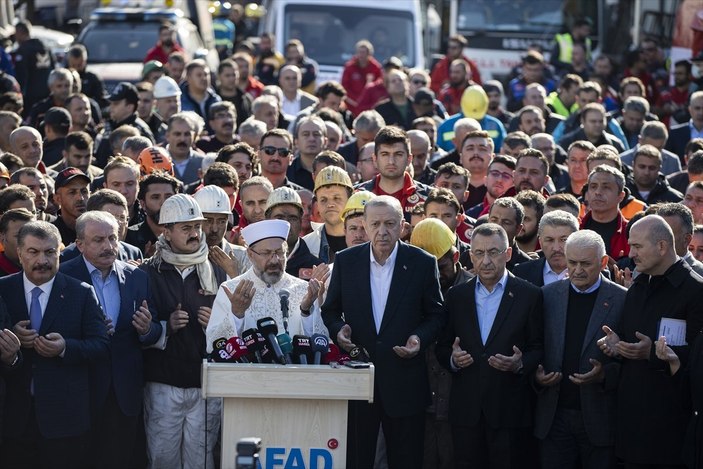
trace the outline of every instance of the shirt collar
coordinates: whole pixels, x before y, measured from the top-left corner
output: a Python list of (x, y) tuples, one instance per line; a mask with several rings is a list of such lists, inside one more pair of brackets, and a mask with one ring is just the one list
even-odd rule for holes
[[(495, 291), (495, 289), (498, 285), (504, 289), (507, 281), (508, 276), (508, 272), (507, 267), (504, 271), (503, 275), (494, 288), (493, 291)], [(479, 276), (478, 275), (476, 276), (477, 282), (477, 288), (481, 287), (487, 290), (485, 291), (489, 290), (482, 284)]]
[(560, 273), (555, 272), (551, 267), (548, 261), (545, 259), (544, 267), (543, 270), (543, 274), (548, 274), (550, 273), (558, 277), (564, 274), (566, 269)]
[(395, 246), (391, 253), (382, 266), (376, 259), (373, 253), (373, 247), (369, 244), (370, 252), (370, 259), (371, 263), (383, 267), (389, 265), (394, 265), (397, 256), (398, 246), (398, 242), (396, 242)]
[(580, 290), (571, 283), (570, 284), (574, 291), (581, 294), (586, 294), (591, 293), (598, 289), (601, 285), (602, 277), (603, 276), (599, 275), (595, 283), (585, 291)]
[(51, 291), (56, 277), (52, 277), (52, 279), (45, 283), (40, 285), (36, 285), (27, 278), (26, 273), (23, 272), (22, 276), (23, 278), (23, 285), (25, 294), (30, 293), (35, 287), (39, 287), (45, 294), (49, 295)]
[[(82, 256), (91, 278), (96, 270), (102, 279), (102, 272), (85, 258), (86, 257)], [(113, 262), (113, 264), (111, 267), (110, 272), (108, 275), (108, 277), (116, 273), (115, 267)]]

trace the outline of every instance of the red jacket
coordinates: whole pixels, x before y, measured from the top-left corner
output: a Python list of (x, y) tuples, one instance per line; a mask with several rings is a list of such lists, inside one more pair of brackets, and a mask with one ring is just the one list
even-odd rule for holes
[[(449, 81), (449, 71), (451, 60), (445, 56), (436, 64), (431, 73), (431, 88), (437, 95), (440, 92), (445, 82)], [(479, 69), (475, 62), (465, 56), (461, 56), (468, 64), (471, 71), (471, 75), (470, 79), (478, 85), (482, 85), (482, 82)]]
[[(165, 51), (162, 46), (160, 42), (159, 42), (147, 52), (146, 56), (143, 61), (143, 64), (152, 60), (157, 60), (164, 64), (168, 63), (168, 57), (170, 53)], [(174, 42), (171, 52), (177, 51), (182, 52), (185, 50), (178, 44)]]
[(382, 68), (380, 63), (372, 57), (369, 57), (369, 61), (365, 67), (360, 66), (356, 57), (354, 57), (345, 64), (341, 83), (347, 93), (348, 100), (350, 100), (352, 107), (356, 105), (356, 102), (359, 98), (367, 83), (370, 83), (382, 78)]
[(265, 86), (258, 80), (252, 76), (249, 76), (247, 80), (247, 87), (243, 90), (247, 93), (251, 95), (252, 99), (255, 99), (260, 96)]
[[(607, 254), (614, 259), (618, 260), (629, 255), (629, 246), (626, 233), (627, 221), (618, 209), (618, 227), (611, 238), (610, 245), (606, 247)], [(587, 229), (587, 225), (593, 217), (589, 210), (584, 216), (581, 222), (580, 229)]]
[(457, 87), (453, 87), (449, 85), (445, 85), (438, 94), (438, 98), (443, 104), (449, 115), (453, 115), (461, 112), (461, 98), (468, 84), (463, 85), (465, 86)]
[(385, 99), (390, 98), (382, 79), (380, 79), (366, 85), (358, 99), (354, 110), (354, 114), (357, 115), (363, 111), (375, 108), (378, 103)]

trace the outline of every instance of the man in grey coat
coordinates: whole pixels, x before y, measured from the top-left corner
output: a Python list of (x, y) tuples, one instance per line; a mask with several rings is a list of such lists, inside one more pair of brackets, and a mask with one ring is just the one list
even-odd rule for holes
[(569, 235), (565, 248), (569, 278), (552, 283), (542, 288), (544, 299), (544, 363), (538, 366), (534, 380), (538, 395), (534, 432), (541, 441), (542, 468), (566, 468), (601, 469), (614, 467), (615, 403), (619, 366), (600, 351), (597, 341), (603, 334), (601, 329), (605, 325), (612, 327), (619, 323), (627, 290), (602, 276), (601, 271), (606, 266), (608, 258), (602, 237), (591, 230), (582, 230)]

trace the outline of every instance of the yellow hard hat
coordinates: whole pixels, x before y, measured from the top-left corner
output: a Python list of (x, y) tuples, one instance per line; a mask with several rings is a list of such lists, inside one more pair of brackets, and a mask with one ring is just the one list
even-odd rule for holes
[(327, 166), (318, 173), (315, 180), (314, 192), (316, 192), (319, 188), (330, 185), (338, 185), (346, 187), (351, 191), (353, 187), (351, 180), (347, 172), (342, 168), (335, 166)]
[(344, 222), (347, 216), (355, 214), (363, 214), (366, 203), (377, 196), (369, 191), (364, 190), (355, 193), (348, 199), (346, 204), (341, 214), (341, 218)]
[(464, 92), (461, 99), (461, 107), (464, 117), (472, 118), (478, 120), (482, 119), (486, 114), (488, 107), (488, 96), (482, 87), (478, 85), (470, 85)]
[(445, 223), (438, 219), (434, 218), (426, 218), (418, 223), (413, 230), (409, 243), (426, 251), (434, 256), (438, 259), (447, 253), (456, 242), (456, 236)]

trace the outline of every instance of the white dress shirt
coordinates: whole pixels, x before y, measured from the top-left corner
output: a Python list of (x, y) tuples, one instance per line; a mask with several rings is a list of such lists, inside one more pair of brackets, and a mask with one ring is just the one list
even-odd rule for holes
[(394, 249), (386, 260), (384, 264), (380, 264), (376, 259), (373, 253), (373, 248), (370, 246), (370, 281), (372, 305), (373, 314), (377, 332), (379, 332), (387, 302), (389, 292), (391, 285), (394, 268), (397, 256), (398, 246), (397, 241)]
[(29, 280), (26, 276), (26, 273), (23, 273), (23, 282), (25, 298), (28, 314), (31, 310), (32, 291), (35, 287), (39, 287), (42, 291), (42, 295), (39, 295), (38, 300), (40, 305), (42, 318), (43, 318), (49, 299), (55, 278), (55, 276), (49, 281), (41, 285), (36, 285)]
[(553, 271), (548, 261), (545, 261), (543, 272), (543, 281), (545, 286), (557, 281), (562, 280), (568, 278), (568, 269), (565, 268), (561, 273), (557, 273)]

